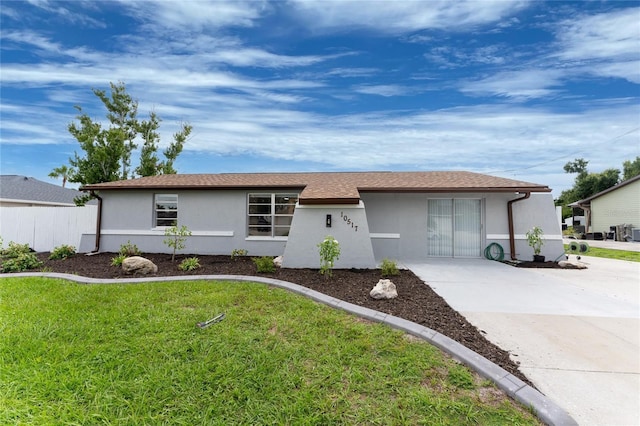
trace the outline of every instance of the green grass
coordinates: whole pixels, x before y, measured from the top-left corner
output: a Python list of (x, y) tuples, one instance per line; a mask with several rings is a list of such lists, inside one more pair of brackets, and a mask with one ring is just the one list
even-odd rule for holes
[[(219, 282), (180, 282), (127, 285), (80, 285), (61, 280), (38, 278), (1, 278), (0, 289), (0, 424), (224, 425), (237, 424), (443, 424), (539, 424), (529, 411), (501, 396), (494, 387), (444, 355), (433, 346), (382, 325), (370, 323), (287, 292), (258, 284)], [(196, 328), (195, 323), (225, 312), (226, 319), (205, 329)]]
[[(640, 252), (631, 251), (623, 250), (609, 249), (594, 247), (590, 246), (588, 251), (582, 255), (604, 258), (608, 258), (612, 259), (632, 261), (636, 262), (640, 262)], [(565, 244), (565, 251), (569, 254), (574, 254), (569, 251), (569, 245)]]

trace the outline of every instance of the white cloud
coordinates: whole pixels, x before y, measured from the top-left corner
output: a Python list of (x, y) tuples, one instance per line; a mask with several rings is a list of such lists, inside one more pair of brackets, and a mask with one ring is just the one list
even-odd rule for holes
[(461, 30), (478, 25), (499, 21), (527, 6), (528, 1), (488, 0), (481, 1), (465, 0), (456, 1), (442, 0), (420, 1), (337, 1), (315, 0), (290, 0), (288, 4), (293, 7), (295, 15), (311, 30), (320, 32), (331, 31), (346, 31), (362, 28), (372, 29), (383, 33), (400, 34), (425, 29), (445, 29), (449, 31)]
[(376, 95), (385, 97), (400, 96), (406, 95), (412, 92), (413, 89), (410, 87), (398, 85), (390, 84), (392, 85), (359, 85), (352, 88), (354, 92), (371, 95)]
[(566, 61), (574, 62), (578, 66), (594, 67), (592, 73), (601, 76), (607, 76), (623, 78), (636, 83), (640, 81), (640, 28), (638, 22), (640, 22), (640, 8), (628, 8), (612, 12), (588, 16), (580, 16), (574, 19), (564, 21), (557, 25), (556, 32), (558, 40), (559, 50), (554, 56)]
[(563, 71), (550, 69), (551, 70), (543, 70), (529, 69), (520, 71), (509, 71), (499, 72), (489, 77), (477, 80), (470, 80), (462, 83), (458, 89), (462, 92), (474, 96), (498, 96), (510, 98), (514, 100), (525, 100), (550, 96), (558, 92), (561, 85), (561, 80), (564, 74)]
[(130, 10), (133, 15), (139, 20), (146, 23), (157, 30), (168, 28), (185, 32), (193, 32), (205, 29), (217, 29), (230, 26), (247, 27), (253, 26), (255, 21), (265, 12), (266, 2), (257, 0), (253, 1), (182, 1), (178, 2), (161, 0), (151, 0), (139, 1), (121, 0), (121, 5)]

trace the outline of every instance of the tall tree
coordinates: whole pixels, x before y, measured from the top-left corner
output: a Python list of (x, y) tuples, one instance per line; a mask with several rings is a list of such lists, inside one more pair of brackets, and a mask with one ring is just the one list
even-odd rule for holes
[(623, 180), (627, 180), (640, 174), (640, 155), (632, 161), (630, 160), (624, 161), (623, 166)]
[[(79, 106), (74, 107), (80, 112), (76, 117), (77, 121), (69, 124), (68, 129), (80, 145), (83, 155), (76, 152), (69, 162), (73, 170), (68, 177), (69, 182), (76, 182), (82, 185), (123, 180), (137, 176), (146, 176), (177, 173), (173, 165), (180, 153), (192, 128), (187, 124), (182, 124), (180, 130), (174, 134), (174, 140), (163, 152), (165, 160), (161, 162), (156, 154), (160, 142), (159, 129), (160, 119), (154, 112), (150, 112), (149, 119), (140, 121), (138, 117), (138, 102), (128, 94), (124, 83), (120, 82), (116, 84), (110, 82), (110, 94), (103, 90), (93, 89), (93, 93), (100, 99), (106, 109), (106, 116), (108, 120), (108, 127), (104, 128), (100, 123), (92, 120)], [(143, 143), (140, 155), (140, 165), (133, 170), (131, 163), (132, 153), (137, 149), (140, 139)]]
[(73, 169), (65, 165), (62, 165), (62, 166), (55, 168), (51, 171), (48, 176), (55, 179), (60, 178), (62, 178), (62, 186), (64, 189), (69, 178), (73, 172)]

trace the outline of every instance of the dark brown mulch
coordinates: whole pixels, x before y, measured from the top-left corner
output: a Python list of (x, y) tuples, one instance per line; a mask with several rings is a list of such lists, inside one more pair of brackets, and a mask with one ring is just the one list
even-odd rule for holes
[[(184, 255), (176, 256), (176, 261), (172, 263), (170, 254), (143, 254), (158, 266), (158, 273), (153, 276), (206, 275), (258, 275), (295, 283), (348, 302), (406, 319), (437, 331), (455, 340), (530, 384), (529, 380), (519, 371), (517, 363), (511, 360), (507, 351), (501, 349), (486, 339), (481, 332), (450, 306), (427, 285), (410, 271), (401, 270), (399, 275), (390, 277), (397, 287), (398, 298), (389, 300), (375, 300), (369, 297), (369, 292), (382, 276), (380, 270), (343, 269), (333, 270), (333, 278), (327, 279), (315, 269), (277, 269), (275, 273), (257, 274), (256, 267), (250, 258), (244, 257), (233, 260), (228, 256), (218, 256), (198, 255), (201, 268), (191, 272), (180, 271), (177, 266), (181, 260), (192, 255)], [(48, 260), (48, 253), (38, 253), (39, 258), (45, 263), (41, 269), (46, 271), (76, 274), (87, 277), (102, 278), (123, 278), (132, 276), (123, 272), (119, 267), (111, 266), (111, 259), (116, 256), (112, 253), (102, 253), (90, 256), (77, 254), (65, 260)]]

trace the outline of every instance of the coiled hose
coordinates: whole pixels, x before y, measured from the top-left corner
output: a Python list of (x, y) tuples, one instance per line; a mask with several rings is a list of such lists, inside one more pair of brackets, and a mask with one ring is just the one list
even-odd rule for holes
[(504, 260), (504, 251), (503, 247), (499, 244), (494, 242), (490, 244), (485, 248), (484, 253), (485, 258), (491, 260), (500, 261)]

